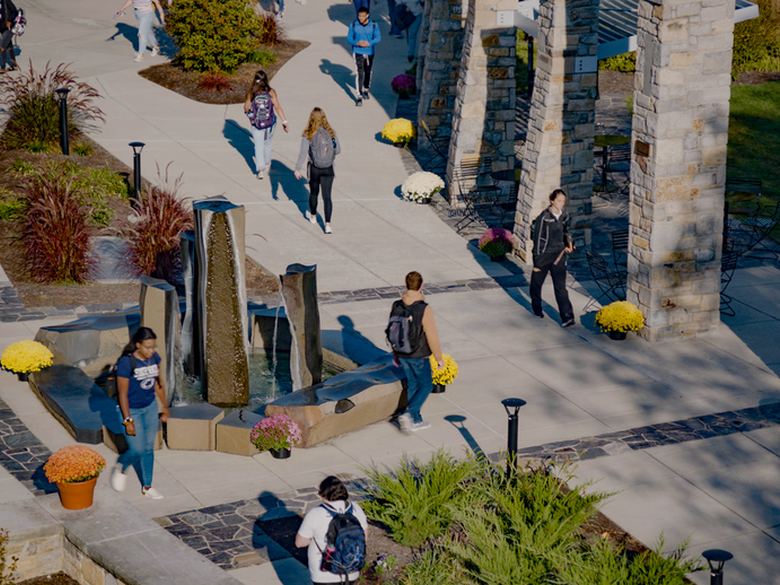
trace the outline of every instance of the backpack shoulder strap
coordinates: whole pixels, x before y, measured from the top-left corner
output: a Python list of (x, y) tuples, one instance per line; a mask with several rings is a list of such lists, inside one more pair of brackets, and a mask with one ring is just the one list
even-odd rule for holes
[(137, 361), (133, 353), (129, 354), (131, 365), (130, 375), (131, 377), (134, 373), (135, 369), (136, 369)]

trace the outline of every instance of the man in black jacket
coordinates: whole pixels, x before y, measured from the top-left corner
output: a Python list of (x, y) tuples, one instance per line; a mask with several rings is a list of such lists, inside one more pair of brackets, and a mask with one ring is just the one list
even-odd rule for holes
[(550, 205), (534, 221), (532, 225), (533, 255), (533, 271), (530, 286), (530, 292), (533, 314), (539, 318), (543, 318), (541, 292), (542, 286), (549, 271), (552, 277), (555, 295), (560, 315), (562, 328), (575, 325), (573, 310), (566, 288), (566, 254), (572, 252), (574, 248), (572, 238), (569, 232), (569, 214), (563, 209), (566, 203), (566, 194), (560, 189), (556, 189), (549, 195)]

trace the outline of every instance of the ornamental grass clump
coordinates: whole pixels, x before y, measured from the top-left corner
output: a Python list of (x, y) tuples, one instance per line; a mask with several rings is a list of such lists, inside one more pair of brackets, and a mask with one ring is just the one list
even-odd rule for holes
[(0, 359), (0, 364), (3, 369), (19, 374), (37, 372), (52, 365), (53, 361), (53, 354), (47, 347), (38, 342), (30, 340), (25, 340), (13, 343), (4, 350)]
[(404, 182), (401, 187), (401, 191), (404, 199), (409, 201), (422, 202), (428, 201), (436, 194), (440, 192), (444, 189), (444, 182), (438, 175), (425, 171), (419, 171), (409, 176)]
[(430, 359), (432, 371), (433, 384), (443, 385), (447, 385), (453, 382), (456, 378), (458, 374), (458, 366), (454, 358), (447, 354), (443, 354), (444, 368), (442, 369), (437, 369), (438, 365), (433, 355), (430, 356)]
[(498, 257), (503, 256), (512, 251), (515, 241), (515, 237), (511, 231), (501, 228), (488, 228), (480, 238), (478, 244), (480, 251), (492, 257)]
[(395, 118), (387, 122), (384, 126), (381, 133), (382, 137), (396, 145), (407, 146), (415, 136), (415, 130), (414, 126), (410, 120), (402, 118)]
[(50, 456), (43, 469), (48, 480), (52, 483), (73, 483), (87, 481), (97, 477), (105, 467), (106, 463), (104, 458), (91, 448), (81, 445), (71, 445), (60, 449)]
[(250, 432), (250, 441), (261, 451), (271, 450), (290, 449), (302, 441), (302, 436), (300, 428), (289, 416), (282, 414), (276, 414), (265, 418), (256, 424)]
[(391, 82), (391, 90), (403, 98), (407, 98), (416, 93), (416, 79), (414, 76), (407, 74), (402, 74), (395, 77)]
[(595, 322), (601, 329), (602, 332), (620, 332), (637, 331), (644, 326), (644, 317), (640, 310), (634, 305), (627, 301), (617, 301), (603, 307), (596, 313)]

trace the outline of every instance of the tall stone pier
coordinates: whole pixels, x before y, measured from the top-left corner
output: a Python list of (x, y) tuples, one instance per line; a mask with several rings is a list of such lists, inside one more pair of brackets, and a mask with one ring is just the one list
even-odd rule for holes
[[(515, 10), (516, 2), (512, 0), (469, 0), (463, 47), (458, 77), (447, 168), (450, 202), (456, 202), (458, 192), (456, 183), (453, 179), (455, 170), (464, 158), (480, 157), (483, 162), (490, 158), (492, 170), (514, 169), (515, 95), (516, 41), (514, 28), (496, 26), (496, 10)], [(429, 55), (435, 45), (433, 39), (429, 38), (428, 45)]]
[(317, 294), (316, 273), (316, 265), (308, 266), (296, 263), (288, 266), (285, 274), (280, 276), (282, 298), (285, 308), (292, 339), (291, 350), (291, 372), (294, 391), (322, 382), (323, 356)]
[(219, 406), (235, 406), (249, 403), (248, 372), (248, 323), (245, 275), (245, 209), (230, 202), (221, 196), (194, 202), (196, 248), (195, 303), (199, 325), (196, 330), (202, 361), (200, 367), (202, 388), (207, 402)]
[(514, 231), (518, 239), (517, 254), (527, 262), (531, 261), (530, 225), (549, 203), (549, 195), (556, 188), (562, 188), (568, 195), (568, 210), (572, 218), (571, 226), (576, 248), (582, 248), (590, 244), (590, 223), (593, 182), (593, 143), (595, 128), (595, 104), (597, 84), (598, 18), (598, 0), (542, 0), (539, 9), (539, 30), (537, 64), (519, 192)]
[(631, 180), (628, 300), (638, 305), (644, 313), (646, 325), (640, 333), (649, 340), (689, 337), (716, 327), (719, 322), (720, 258), (723, 220), (734, 8), (734, 0), (657, 1), (639, 0), (637, 70), (633, 122)]

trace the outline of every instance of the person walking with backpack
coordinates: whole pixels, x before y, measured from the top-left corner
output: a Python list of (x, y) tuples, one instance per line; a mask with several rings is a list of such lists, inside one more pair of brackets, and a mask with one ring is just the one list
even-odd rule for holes
[(308, 511), (295, 537), (295, 545), (299, 548), (308, 547), (308, 565), (313, 585), (323, 585), (335, 583), (344, 583), (355, 584), (360, 576), (359, 570), (365, 562), (366, 554), (366, 537), (368, 528), (366, 515), (357, 503), (350, 502), (347, 488), (340, 479), (334, 476), (329, 476), (320, 483), (319, 495), (323, 500), (322, 504)]
[(257, 71), (251, 85), (246, 94), (244, 106), (244, 111), (250, 120), (255, 152), (256, 174), (258, 180), (262, 180), (265, 172), (270, 171), (272, 151), (272, 142), (277, 120), (276, 111), (282, 119), (282, 126), (285, 132), (289, 132), (288, 123), (278, 99), (276, 92), (269, 85), (267, 74), (261, 69)]
[(548, 273), (552, 276), (555, 296), (561, 320), (561, 327), (569, 327), (575, 324), (573, 309), (566, 288), (566, 255), (574, 250), (573, 239), (569, 232), (569, 215), (564, 209), (566, 202), (566, 194), (562, 189), (556, 189), (549, 195), (550, 205), (534, 221), (531, 226), (533, 246), (533, 270), (530, 285), (530, 292), (533, 314), (539, 318), (543, 318), (541, 290)]
[(160, 49), (156, 38), (153, 31), (154, 13), (155, 6), (158, 11), (160, 22), (164, 27), (165, 23), (165, 16), (159, 0), (127, 0), (114, 17), (119, 17), (124, 16), (124, 11), (132, 5), (134, 9), (134, 13), (138, 23), (138, 32), (139, 46), (134, 61), (139, 62), (143, 60), (145, 51), (147, 46), (152, 46), (151, 57), (159, 55)]
[(415, 432), (431, 427), (430, 422), (423, 421), (420, 410), (433, 389), (430, 355), (433, 354), (439, 370), (445, 367), (432, 308), (424, 301), (422, 276), (414, 270), (406, 275), (406, 290), (401, 299), (394, 303), (391, 310), (387, 334), (393, 350), (394, 364), (403, 369), (407, 380), (407, 410), (398, 417), (399, 426), (406, 432)]
[[(125, 472), (132, 464), (135, 468), (142, 486), (142, 495), (152, 499), (162, 499), (163, 495), (152, 486), (154, 462), (154, 445), (158, 427), (158, 421), (167, 422), (169, 414), (166, 392), (159, 366), (161, 359), (156, 350), (156, 336), (152, 329), (140, 326), (116, 363), (116, 383), (119, 403), (118, 410), (124, 427), (128, 450), (121, 454), (110, 478), (110, 486), (119, 493), (125, 490), (127, 478)], [(157, 397), (164, 406), (161, 413), (158, 412)]]
[(335, 176), (333, 165), (336, 155), (340, 153), (341, 149), (337, 135), (329, 124), (324, 112), (321, 108), (315, 107), (311, 112), (307, 126), (302, 135), (301, 147), (294, 174), (299, 181), (302, 177), (301, 170), (308, 159), (307, 174), (310, 189), (309, 208), (306, 212), (306, 219), (316, 226), (317, 222), (317, 206), (319, 191), (321, 185), (325, 216), (324, 232), (331, 235), (332, 200), (331, 196), (333, 183)]
[(18, 14), (18, 10), (11, 0), (0, 0), (0, 8), (2, 12), (0, 15), (0, 74), (4, 74), (7, 71), (15, 71), (19, 69), (15, 58), (15, 53), (13, 45), (13, 34), (12, 29), (14, 25), (14, 21)]
[(376, 23), (370, 19), (368, 7), (361, 7), (358, 12), (357, 20), (353, 21), (349, 26), (347, 41), (353, 48), (353, 58), (355, 63), (356, 83), (356, 106), (362, 106), (363, 100), (368, 100), (371, 81), (371, 74), (375, 50), (374, 46), (381, 41), (381, 34)]
[(419, 33), (422, 21), (423, 11), (423, 3), (419, 0), (398, 0), (397, 5), (396, 21), (399, 28), (406, 29), (407, 33), (407, 43), (408, 47), (407, 56), (409, 62), (413, 61), (416, 55), (417, 50)]

